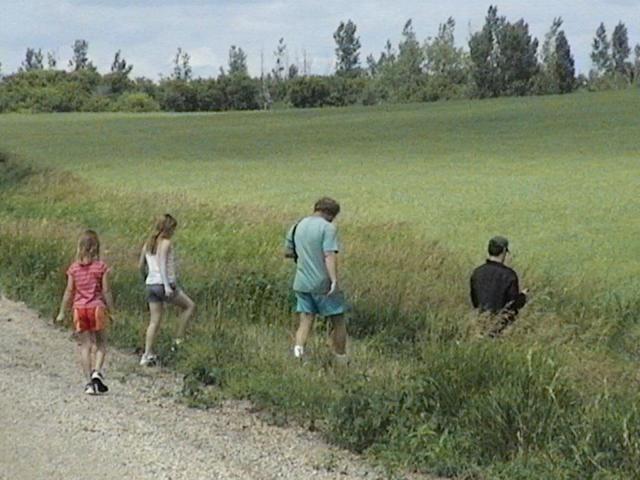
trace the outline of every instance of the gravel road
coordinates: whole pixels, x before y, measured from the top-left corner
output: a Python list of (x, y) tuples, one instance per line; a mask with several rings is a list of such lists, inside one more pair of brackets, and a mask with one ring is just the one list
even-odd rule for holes
[(68, 332), (53, 328), (23, 304), (0, 299), (0, 480), (77, 479), (191, 480), (204, 479), (379, 479), (385, 476), (358, 457), (327, 445), (317, 435), (299, 428), (281, 428), (265, 424), (256, 414), (250, 413), (250, 403), (237, 401), (226, 402), (219, 408), (206, 411), (188, 408), (178, 401), (179, 380), (173, 373), (157, 369), (140, 369), (136, 357), (111, 350), (108, 362), (107, 379), (112, 390), (105, 396), (93, 397), (82, 393), (83, 384), (74, 345)]

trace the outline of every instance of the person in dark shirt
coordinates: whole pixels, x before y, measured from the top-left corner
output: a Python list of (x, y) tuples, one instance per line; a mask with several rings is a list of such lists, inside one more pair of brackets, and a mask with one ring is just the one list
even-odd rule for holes
[(509, 254), (509, 244), (507, 239), (497, 235), (489, 241), (488, 248), (489, 257), (484, 264), (476, 268), (473, 272), (470, 279), (470, 287), (471, 301), (474, 307), (482, 313), (487, 312), (499, 318), (497, 325), (490, 330), (489, 335), (493, 337), (497, 336), (513, 323), (519, 310), (524, 306), (527, 300), (527, 290), (520, 291), (518, 277), (514, 270), (504, 264)]

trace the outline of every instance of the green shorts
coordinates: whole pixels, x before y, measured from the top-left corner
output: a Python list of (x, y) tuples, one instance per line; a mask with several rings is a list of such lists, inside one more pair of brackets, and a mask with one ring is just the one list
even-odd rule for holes
[(328, 317), (342, 314), (346, 312), (346, 307), (343, 292), (338, 292), (329, 296), (325, 294), (317, 294), (295, 291), (296, 299), (296, 313), (303, 313), (316, 314), (324, 317)]

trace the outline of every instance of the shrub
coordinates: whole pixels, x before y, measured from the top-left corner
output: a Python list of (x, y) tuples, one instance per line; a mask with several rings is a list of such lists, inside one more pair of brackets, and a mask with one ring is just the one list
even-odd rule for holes
[(328, 104), (331, 93), (330, 87), (326, 79), (322, 77), (314, 77), (299, 77), (291, 81), (289, 89), (289, 100), (294, 107), (301, 108), (306, 108), (321, 107)]
[(117, 106), (117, 110), (124, 112), (151, 112), (160, 110), (160, 105), (152, 98), (148, 94), (140, 92), (134, 93), (125, 93), (118, 99)]

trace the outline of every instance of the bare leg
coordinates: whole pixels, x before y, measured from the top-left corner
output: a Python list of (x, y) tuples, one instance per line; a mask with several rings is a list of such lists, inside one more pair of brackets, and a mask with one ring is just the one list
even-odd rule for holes
[(331, 329), (329, 333), (331, 346), (335, 354), (340, 355), (346, 355), (346, 344), (347, 336), (346, 323), (343, 315), (341, 314), (330, 317), (331, 325)]
[(299, 346), (302, 351), (307, 341), (314, 323), (315, 315), (310, 313), (300, 313), (300, 319), (299, 326), (296, 333), (295, 338), (295, 342), (296, 350)]
[(153, 347), (159, 331), (162, 320), (163, 308), (163, 302), (149, 302), (150, 322), (147, 329), (145, 345), (145, 355), (153, 355)]
[(91, 332), (84, 331), (86, 332), (80, 332), (78, 336), (78, 343), (80, 355), (80, 360), (82, 369), (86, 379), (90, 380), (92, 368), (91, 367), (91, 348), (92, 350)]
[(95, 337), (96, 351), (94, 369), (101, 373), (106, 355), (107, 345), (107, 337), (105, 331), (98, 331), (94, 333)]
[(176, 337), (177, 339), (181, 339), (184, 337), (187, 326), (190, 319), (193, 315), (195, 311), (196, 306), (192, 299), (186, 295), (183, 291), (179, 290), (176, 294), (174, 298), (172, 299), (173, 303), (183, 310), (180, 316)]

